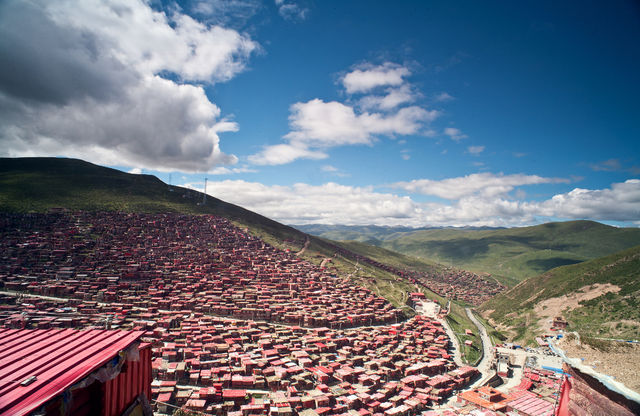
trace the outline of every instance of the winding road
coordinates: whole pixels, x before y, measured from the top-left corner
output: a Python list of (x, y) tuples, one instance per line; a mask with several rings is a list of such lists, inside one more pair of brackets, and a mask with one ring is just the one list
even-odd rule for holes
[(483, 385), (486, 381), (494, 375), (495, 371), (491, 369), (491, 365), (493, 353), (493, 345), (490, 338), (487, 333), (486, 328), (479, 322), (470, 308), (465, 308), (465, 311), (470, 320), (475, 324), (478, 330), (478, 333), (481, 339), (483, 351), (483, 355), (481, 360), (476, 367), (481, 372), (482, 376), (474, 383), (467, 388), (471, 389)]

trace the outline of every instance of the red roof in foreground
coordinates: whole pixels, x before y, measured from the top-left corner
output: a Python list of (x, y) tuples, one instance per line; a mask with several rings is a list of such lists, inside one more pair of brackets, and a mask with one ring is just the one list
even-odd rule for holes
[[(70, 329), (24, 330), (0, 329), (0, 416), (9, 415), (16, 416), (26, 414), (34, 410), (105, 364), (123, 350), (127, 349), (143, 335), (143, 331), (88, 330), (82, 331)], [(24, 382), (30, 379), (34, 381)]]
[(554, 413), (554, 404), (546, 401), (532, 393), (526, 392), (525, 394), (515, 399), (508, 402), (507, 406), (521, 413), (533, 416), (552, 416)]

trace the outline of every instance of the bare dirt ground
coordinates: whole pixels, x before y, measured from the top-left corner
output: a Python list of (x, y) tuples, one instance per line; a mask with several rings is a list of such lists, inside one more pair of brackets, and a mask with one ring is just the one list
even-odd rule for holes
[(579, 307), (579, 302), (593, 299), (610, 292), (616, 292), (620, 291), (620, 287), (608, 283), (606, 284), (596, 284), (585, 286), (570, 294), (548, 299), (537, 304), (534, 308), (535, 313), (539, 318), (538, 325), (544, 333), (551, 328), (551, 321), (555, 316), (560, 316), (564, 313)]
[(573, 358), (583, 358), (583, 364), (594, 367), (595, 370), (606, 375), (614, 376), (616, 380), (622, 383), (629, 388), (640, 393), (640, 345), (636, 344), (613, 342), (604, 342), (608, 351), (601, 351), (581, 342), (581, 345), (577, 345), (577, 340), (569, 336), (561, 340), (557, 345), (564, 350), (567, 356)]

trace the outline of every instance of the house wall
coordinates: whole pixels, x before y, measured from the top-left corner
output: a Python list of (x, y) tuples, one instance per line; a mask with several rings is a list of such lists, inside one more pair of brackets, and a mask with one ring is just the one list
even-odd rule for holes
[(563, 370), (572, 376), (570, 379), (571, 387), (569, 394), (569, 404), (568, 406), (569, 414), (573, 416), (631, 416), (640, 414), (640, 403), (634, 402), (615, 392), (610, 390), (605, 386), (593, 377), (565, 364)]
[(126, 369), (113, 379), (105, 383), (102, 390), (103, 396), (102, 404), (103, 403), (101, 415), (106, 416), (119, 416), (135, 399), (139, 394), (144, 393), (147, 399), (151, 399), (151, 383), (152, 379), (151, 356), (152, 352), (150, 344), (142, 344), (139, 350), (140, 357), (139, 361), (126, 361)]

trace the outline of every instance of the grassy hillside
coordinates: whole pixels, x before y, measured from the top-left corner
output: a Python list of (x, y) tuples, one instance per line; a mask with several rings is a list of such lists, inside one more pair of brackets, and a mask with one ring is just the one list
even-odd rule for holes
[[(513, 286), (526, 278), (534, 276), (556, 267), (573, 264), (607, 255), (640, 244), (640, 229), (632, 228), (617, 228), (590, 221), (569, 221), (571, 222), (551, 223), (529, 227), (505, 229), (478, 230), (460, 229), (430, 229), (410, 231), (403, 231), (381, 228), (384, 231), (366, 232), (358, 240), (411, 256), (430, 261), (476, 272), (488, 272), (508, 286)], [(351, 238), (358, 229), (350, 229), (348, 234)], [(334, 234), (343, 232), (335, 229)]]
[(568, 330), (575, 331), (587, 336), (608, 337), (628, 339), (640, 339), (640, 245), (615, 254), (578, 264), (556, 268), (536, 277), (528, 279), (505, 293), (498, 295), (481, 306), (484, 315), (509, 332), (516, 341), (531, 341), (536, 332), (543, 329), (549, 318), (557, 314), (562, 314), (569, 323)]
[[(399, 237), (404, 233), (426, 230), (435, 230), (452, 229), (447, 227), (429, 227), (417, 228), (397, 226), (382, 226), (370, 225), (360, 226), (348, 225), (308, 224), (302, 225), (291, 225), (295, 228), (309, 234), (336, 241), (378, 242), (388, 240), (392, 240)], [(490, 230), (503, 229), (503, 227), (465, 227), (461, 228), (455, 228), (455, 230)]]
[(295, 228), (309, 234), (336, 241), (341, 241), (376, 242), (391, 238), (400, 234), (419, 230), (419, 229), (408, 227), (400, 227), (378, 226), (372, 225), (362, 226), (327, 225), (323, 224), (310, 224), (306, 225), (291, 225)]
[(407, 268), (422, 272), (429, 272), (444, 268), (440, 264), (409, 256), (380, 247), (374, 246), (358, 241), (341, 241), (336, 243), (340, 246), (352, 251), (368, 257), (379, 262), (398, 268)]

